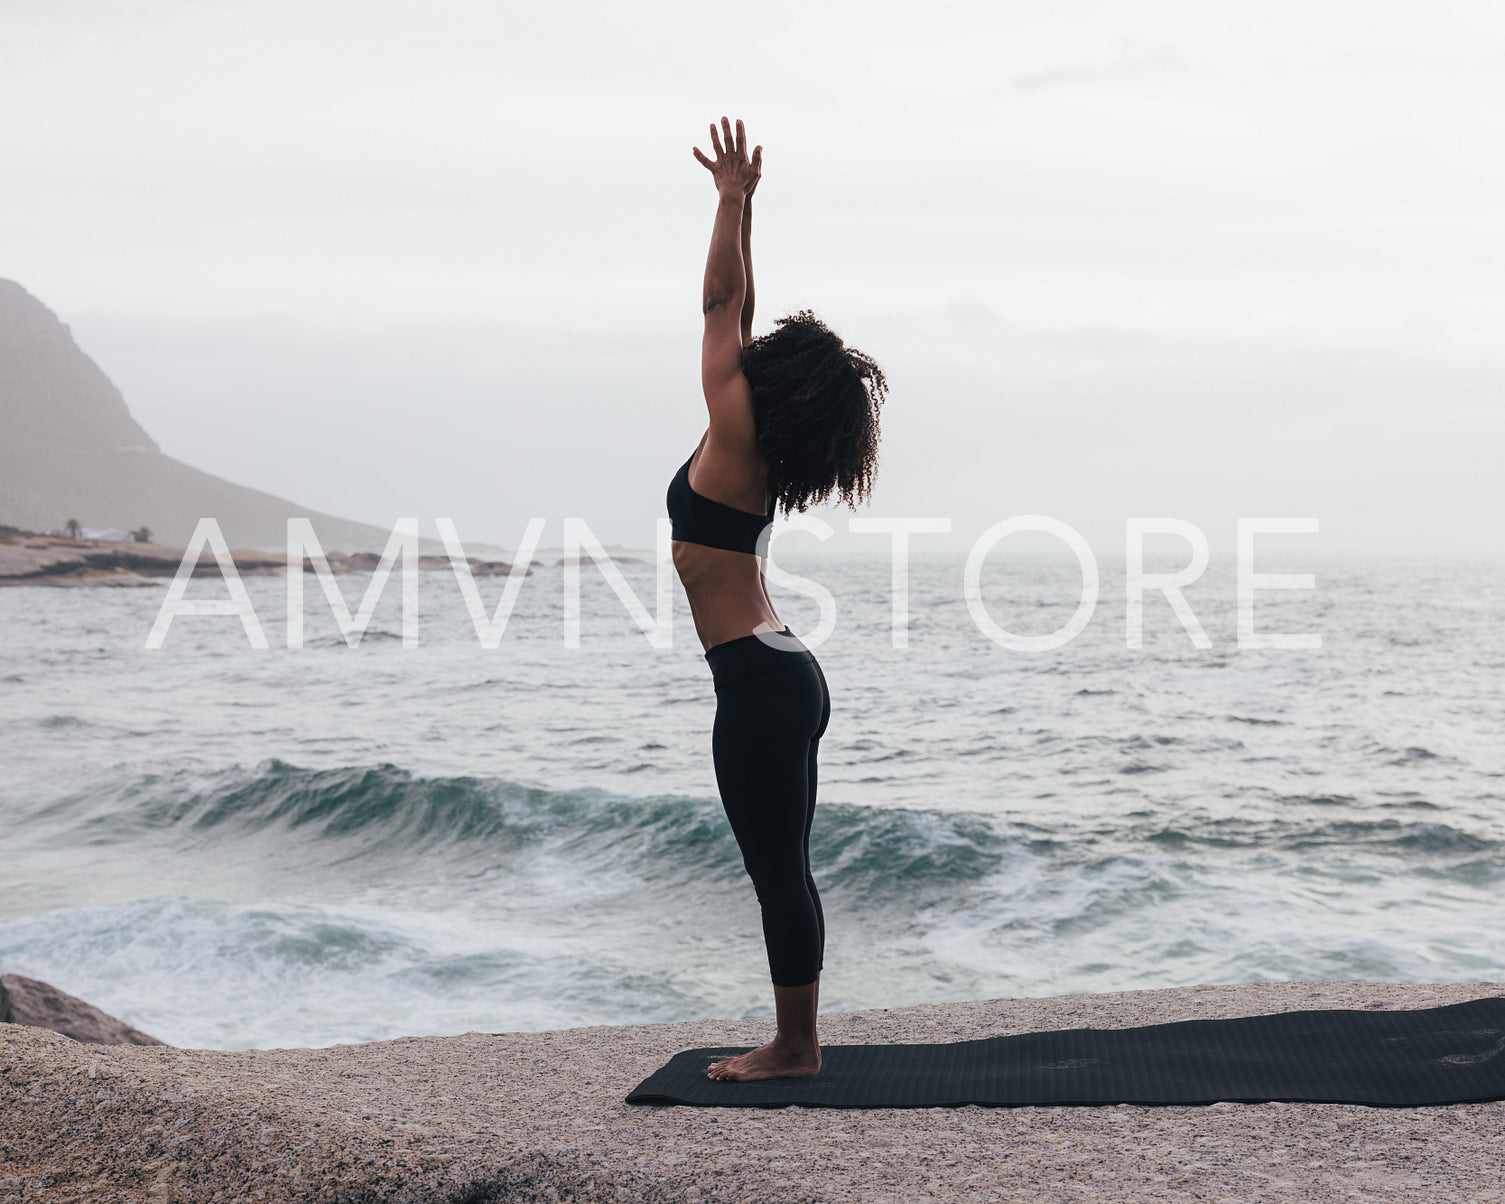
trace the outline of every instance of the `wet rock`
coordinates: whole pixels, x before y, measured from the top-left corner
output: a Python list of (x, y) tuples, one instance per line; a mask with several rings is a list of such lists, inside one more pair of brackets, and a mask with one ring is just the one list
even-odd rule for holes
[(17, 975), (0, 975), (0, 1022), (44, 1028), (81, 1042), (105, 1045), (128, 1045), (161, 1046), (165, 1043), (140, 1031), (80, 999), (70, 995), (45, 982)]

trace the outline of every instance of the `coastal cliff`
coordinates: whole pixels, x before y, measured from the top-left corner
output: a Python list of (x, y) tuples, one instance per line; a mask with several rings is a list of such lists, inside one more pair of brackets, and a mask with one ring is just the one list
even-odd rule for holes
[[(109, 1200), (125, 1204), (227, 1200), (499, 1204), (503, 1201), (722, 1201), (733, 1204), (912, 1204), (916, 1201), (1087, 1200), (1494, 1200), (1505, 1169), (1505, 1103), (1413, 1108), (1271, 1103), (1254, 1105), (888, 1109), (706, 1109), (626, 1105), (627, 1091), (681, 1048), (766, 1040), (770, 1022), (747, 1019), (404, 1039), (317, 1049), (225, 1051), (86, 1046), (42, 1030), (0, 1024), (0, 1202)], [(1315, 1008), (1421, 1008), (1501, 994), (1503, 984), (1401, 984), (1343, 981), (1265, 983), (944, 1004), (825, 1015), (821, 1033), (826, 1044), (949, 1041), (1058, 1028), (1106, 1028)]]
[(310, 517), (325, 544), (357, 551), (382, 550), (390, 532), (317, 512), (284, 499), (227, 481), (167, 456), (129, 412), (126, 401), (102, 369), (81, 349), (59, 317), (14, 281), (0, 279), (0, 523), (33, 530), (58, 530), (71, 518), (89, 527), (133, 529), (144, 524), (170, 545), (184, 546), (201, 516), (215, 516), (232, 546), (276, 546), (284, 542), (287, 517)]

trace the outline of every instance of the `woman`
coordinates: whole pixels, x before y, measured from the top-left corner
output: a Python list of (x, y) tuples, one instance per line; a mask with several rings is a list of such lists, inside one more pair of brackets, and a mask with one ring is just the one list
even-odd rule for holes
[(774, 1040), (748, 1053), (712, 1064), (709, 1078), (740, 1081), (814, 1075), (821, 1065), (815, 1025), (825, 926), (807, 851), (816, 796), (818, 744), (829, 720), (831, 700), (815, 656), (778, 619), (764, 586), (762, 558), (777, 505), (789, 513), (836, 496), (853, 507), (869, 495), (875, 471), (884, 377), (872, 360), (848, 347), (807, 310), (780, 320), (773, 333), (751, 340), (754, 297), (750, 257), (751, 199), (761, 175), (761, 145), (748, 158), (742, 120), (733, 129), (723, 116), (724, 149), (715, 124), (710, 127), (714, 161), (694, 147), (694, 155), (712, 174), (719, 196), (704, 282), (702, 384), (709, 415), (709, 428), (668, 489), (668, 510), (673, 523), (673, 555), (713, 677), (718, 704), (713, 729), (713, 758), (720, 796), (759, 900), (776, 1006)]

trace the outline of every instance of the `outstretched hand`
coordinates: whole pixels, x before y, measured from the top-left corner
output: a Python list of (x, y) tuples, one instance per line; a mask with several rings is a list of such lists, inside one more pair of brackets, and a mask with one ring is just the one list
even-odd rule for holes
[(716, 155), (715, 161), (710, 160), (698, 147), (691, 148), (697, 160), (711, 172), (719, 193), (751, 197), (761, 177), (762, 145), (754, 147), (749, 160), (746, 150), (746, 139), (742, 119), (735, 122), (735, 135), (727, 118), (723, 116), (720, 123), (725, 136), (725, 150), (715, 123), (710, 124), (711, 142)]

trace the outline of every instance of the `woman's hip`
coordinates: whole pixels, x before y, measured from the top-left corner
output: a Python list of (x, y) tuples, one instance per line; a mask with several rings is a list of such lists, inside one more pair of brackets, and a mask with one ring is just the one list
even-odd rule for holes
[(760, 632), (717, 644), (704, 653), (712, 673), (714, 685), (718, 693), (748, 680), (791, 669), (803, 669), (805, 673), (824, 681), (813, 653), (786, 626), (782, 632)]
[(823, 733), (830, 710), (830, 701), (822, 669), (811, 651), (787, 632), (745, 637), (713, 647), (706, 655), (712, 669), (717, 701), (715, 730), (719, 739), (735, 738), (761, 744), (782, 736), (807, 741)]

